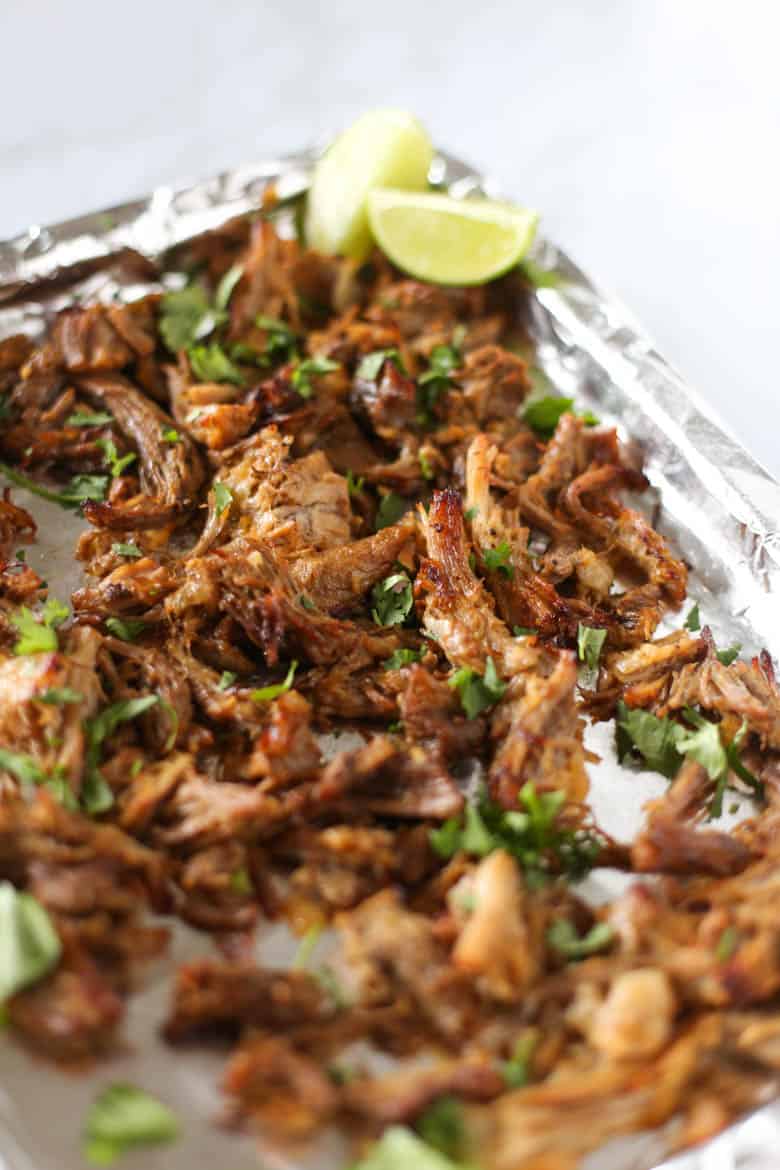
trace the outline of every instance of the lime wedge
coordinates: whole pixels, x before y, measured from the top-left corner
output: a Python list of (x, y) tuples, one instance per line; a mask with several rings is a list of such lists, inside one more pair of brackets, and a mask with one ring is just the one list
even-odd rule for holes
[(379, 189), (371, 191), (368, 199), (369, 221), (375, 240), (390, 259), (400, 268), (421, 280), (448, 285), (473, 285), (483, 283), (506, 272), (523, 258), (532, 243), (539, 218), (537, 212), (486, 199), (460, 200), (442, 194)]
[(433, 154), (431, 141), (420, 123), (410, 114), (401, 110), (385, 109), (366, 113), (338, 137), (315, 166), (309, 193), (305, 228), (307, 241), (312, 247), (328, 253), (341, 253), (361, 260), (369, 253), (372, 244), (365, 202), (370, 190), (379, 186), (424, 191)]

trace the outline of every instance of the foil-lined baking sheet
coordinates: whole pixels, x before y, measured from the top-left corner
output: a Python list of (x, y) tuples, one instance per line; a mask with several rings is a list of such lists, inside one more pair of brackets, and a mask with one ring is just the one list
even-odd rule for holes
[[(623, 438), (639, 444), (654, 493), (654, 521), (693, 566), (689, 590), (720, 644), (741, 643), (746, 654), (764, 648), (780, 656), (780, 487), (719, 425), (700, 398), (666, 362), (626, 309), (596, 286), (551, 242), (540, 240), (532, 259), (555, 278), (537, 291), (531, 321), (539, 377), (619, 428)], [(223, 1110), (218, 1087), (222, 1057), (195, 1049), (171, 1051), (157, 1037), (165, 1014), (173, 965), (213, 949), (210, 939), (176, 923), (170, 956), (151, 971), (129, 1003), (122, 1051), (84, 1073), (62, 1074), (5, 1039), (0, 1042), (0, 1170), (83, 1170), (80, 1130), (90, 1104), (102, 1087), (119, 1079), (134, 1082), (168, 1102), (182, 1117), (182, 1137), (173, 1145), (126, 1155), (127, 1170), (340, 1170), (348, 1156), (339, 1138), (329, 1134), (315, 1148), (293, 1151), (261, 1147), (250, 1137), (224, 1132), (217, 1123)], [(53, 313), (76, 299), (131, 299), (161, 285), (153, 263), (200, 233), (256, 211), (271, 181), (282, 204), (305, 194), (315, 152), (309, 151), (237, 169), (182, 189), (159, 188), (148, 197), (46, 228), (36, 226), (0, 246), (0, 338), (15, 332), (40, 333)], [(663, 1163), (674, 1139), (674, 1122), (661, 1133), (623, 1138), (586, 1157), (582, 1170), (774, 1170), (780, 1167), (780, 1102), (764, 1105), (711, 1142)], [(608, 724), (588, 728), (587, 743), (603, 761), (591, 769), (591, 801), (597, 821), (618, 838), (628, 839), (640, 824), (642, 803), (663, 791), (666, 782), (652, 773), (627, 774), (616, 764)], [(15, 488), (15, 494), (39, 522), (39, 541), (27, 555), (61, 597), (73, 590), (79, 577), (72, 550), (82, 522), (52, 505)], [(464, 198), (475, 192), (498, 193), (493, 185), (453, 158), (440, 156), (430, 177)], [(295, 946), (285, 927), (274, 925), (258, 929), (257, 957), (270, 965), (287, 966)], [(597, 901), (613, 895), (623, 876), (596, 870), (582, 891)], [(768, 1083), (767, 1100), (780, 1090)]]

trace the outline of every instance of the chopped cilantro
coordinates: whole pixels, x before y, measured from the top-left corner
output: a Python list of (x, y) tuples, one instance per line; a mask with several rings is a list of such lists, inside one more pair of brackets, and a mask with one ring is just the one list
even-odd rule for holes
[(127, 618), (123, 619), (111, 617), (106, 620), (105, 624), (110, 633), (121, 640), (127, 642), (133, 642), (146, 629), (146, 622), (140, 619)]
[(66, 420), (66, 425), (79, 428), (99, 427), (113, 423), (113, 417), (110, 413), (104, 412), (80, 412), (78, 411), (71, 414)]
[(579, 658), (589, 670), (595, 672), (598, 668), (601, 651), (607, 635), (607, 630), (588, 627), (580, 623), (578, 627), (578, 636), (577, 645)]
[(102, 1091), (90, 1108), (85, 1125), (83, 1138), (85, 1159), (92, 1165), (107, 1166), (128, 1150), (140, 1146), (157, 1145), (173, 1141), (179, 1135), (179, 1123), (174, 1113), (165, 1105), (148, 1093), (128, 1083), (115, 1083)]
[(316, 605), (305, 595), (301, 594), (298, 600), (302, 607), (309, 612), (316, 612)]
[(433, 420), (433, 411), (441, 395), (451, 388), (454, 371), (462, 364), (462, 357), (457, 347), (453, 345), (438, 345), (432, 349), (429, 359), (429, 368), (417, 380), (417, 421), (422, 425), (429, 425)]
[(159, 329), (161, 337), (169, 350), (175, 354), (184, 349), (188, 349), (207, 336), (224, 318), (224, 313), (220, 314), (212, 309), (206, 292), (199, 284), (192, 284), (182, 289), (169, 292), (162, 297), (160, 312)]
[(421, 1138), (430, 1146), (450, 1158), (457, 1158), (466, 1152), (466, 1132), (462, 1106), (459, 1100), (452, 1096), (446, 1095), (433, 1102), (417, 1120), (415, 1127)]
[(269, 685), (252, 691), (250, 696), (254, 702), (268, 702), (286, 693), (292, 688), (294, 678), (298, 665), (297, 660), (293, 660), (283, 681), (279, 683)]
[(421, 473), (424, 479), (430, 481), (435, 478), (435, 472), (431, 463), (429, 457), (425, 451), (421, 449), (418, 453), (418, 457)]
[(501, 1064), (500, 1069), (508, 1088), (520, 1088), (529, 1083), (531, 1075), (530, 1066), (537, 1040), (537, 1036), (534, 1031), (528, 1030), (516, 1042), (511, 1058)]
[(53, 923), (46, 909), (30, 894), (17, 889), (8, 881), (0, 883), (0, 936), (3, 940), (3, 961), (0, 967), (0, 1003), (4, 1003), (8, 998), (47, 975), (58, 964), (61, 953), (61, 943)]
[(494, 548), (487, 548), (482, 550), (482, 558), (488, 571), (499, 571), (505, 574), (510, 580), (514, 575), (514, 569), (511, 562), (511, 547), (505, 539)]
[(76, 475), (66, 488), (60, 491), (49, 489), (33, 480), (29, 477), (1, 462), (0, 471), (9, 481), (42, 498), (68, 509), (75, 508), (87, 500), (104, 500), (109, 477), (101, 475)]
[(315, 356), (300, 361), (294, 366), (291, 377), (291, 384), (301, 397), (305, 399), (310, 398), (313, 392), (312, 378), (327, 374), (338, 370), (340, 364), (324, 357)]
[[(545, 395), (540, 397), (532, 396), (528, 401), (523, 411), (523, 419), (540, 437), (548, 439), (552, 436), (562, 415), (566, 413), (573, 413), (574, 398)], [(590, 412), (586, 412), (581, 416), (588, 426), (598, 425), (599, 419)]]
[(659, 772), (668, 778), (675, 776), (682, 762), (682, 758), (677, 748), (678, 724), (668, 718), (661, 719), (646, 710), (628, 708), (622, 700), (618, 704), (616, 721), (618, 756), (622, 763), (633, 750), (639, 754), (648, 768)]
[(120, 457), (113, 439), (97, 439), (95, 444), (104, 451), (105, 462), (114, 478), (120, 477), (125, 469), (137, 459), (136, 452), (130, 452)]
[(444, 1154), (428, 1145), (409, 1128), (397, 1124), (387, 1128), (380, 1139), (372, 1145), (367, 1153), (351, 1170), (413, 1170), (465, 1170), (462, 1164), (454, 1162)]
[(294, 955), (291, 965), (293, 970), (307, 970), (323, 931), (323, 925), (315, 924), (307, 929), (303, 935)]
[(84, 723), (87, 744), (86, 775), (82, 793), (82, 803), (86, 811), (91, 814), (101, 813), (111, 807), (114, 801), (113, 794), (99, 770), (99, 765), (102, 745), (122, 723), (131, 721), (159, 702), (159, 695), (148, 695), (136, 698), (121, 700), (111, 705)]
[(459, 669), (448, 679), (448, 685), (459, 692), (462, 707), (468, 718), (473, 718), (482, 711), (493, 705), (502, 697), (506, 690), (506, 684), (499, 677), (492, 657), (487, 657), (485, 673), (481, 676), (467, 666)]
[(217, 688), (220, 691), (224, 691), (231, 687), (235, 682), (238, 675), (234, 672), (226, 670), (222, 672)]
[(568, 959), (578, 960), (594, 954), (604, 949), (612, 942), (614, 935), (613, 929), (608, 923), (600, 922), (594, 925), (585, 936), (579, 937), (573, 924), (568, 919), (557, 919), (549, 928), (547, 934), (548, 945)]
[(374, 381), (380, 373), (386, 361), (392, 361), (401, 373), (405, 373), (405, 367), (397, 348), (389, 348), (373, 351), (362, 358), (356, 369), (356, 377), (366, 381)]
[(518, 794), (520, 809), (507, 811), (492, 801), (484, 791), (476, 803), (467, 804), (464, 819), (452, 818), (430, 833), (430, 843), (439, 856), (449, 858), (460, 850), (478, 856), (485, 856), (495, 849), (504, 849), (517, 859), (530, 883), (537, 884), (558, 873), (563, 873), (572, 880), (580, 880), (595, 863), (602, 848), (601, 838), (588, 828), (571, 828), (558, 825), (557, 818), (565, 802), (565, 793), (557, 791), (538, 792), (529, 781)]
[(399, 572), (386, 578), (374, 586), (371, 593), (371, 599), (373, 604), (372, 617), (376, 624), (385, 627), (402, 624), (412, 609), (413, 601), (411, 580), (405, 572)]
[(420, 661), (423, 654), (423, 649), (417, 650), (409, 648), (398, 648), (383, 663), (384, 668), (388, 670), (396, 670), (406, 666)]
[(275, 362), (291, 360), (295, 356), (297, 344), (297, 336), (287, 323), (275, 318), (260, 315), (255, 318), (255, 324), (266, 332), (266, 340), (261, 358), (261, 364), (267, 365)]
[(695, 603), (689, 612), (684, 622), (684, 628), (692, 632), (699, 631), (701, 627), (700, 618), (699, 604)]
[(538, 634), (538, 630), (534, 628), (518, 626), (513, 626), (512, 631), (514, 636), (517, 637), (534, 636)]
[(56, 630), (69, 616), (69, 608), (55, 599), (51, 599), (45, 603), (40, 618), (25, 606), (19, 612), (10, 615), (10, 622), (20, 634), (13, 651), (15, 655), (23, 655), (57, 651), (58, 641)]
[(405, 504), (403, 499), (391, 491), (381, 498), (377, 512), (375, 525), (376, 531), (397, 523), (405, 511)]
[(51, 705), (64, 705), (75, 704), (81, 702), (84, 696), (79, 692), (72, 688), (66, 686), (64, 687), (52, 687), (35, 697), (41, 702)]
[(237, 893), (245, 895), (252, 893), (253, 887), (248, 869), (244, 866), (236, 870), (230, 875), (229, 882), (231, 890)]
[(725, 963), (732, 957), (736, 950), (739, 943), (739, 934), (734, 926), (728, 926), (722, 931), (715, 950), (715, 957), (718, 963)]
[(716, 656), (718, 660), (722, 665), (727, 666), (731, 665), (737, 658), (742, 648), (741, 643), (736, 643), (724, 650), (716, 651)]
[(234, 290), (241, 278), (244, 270), (243, 265), (239, 264), (234, 264), (225, 272), (218, 285), (215, 293), (214, 302), (215, 307), (218, 312), (224, 312), (226, 311)]
[(143, 553), (134, 543), (114, 542), (111, 547), (113, 553), (132, 559), (137, 559), (142, 557)]
[(164, 442), (171, 444), (178, 444), (181, 440), (181, 435), (175, 428), (165, 428), (162, 432), (162, 438)]
[(348, 468), (346, 475), (348, 495), (352, 497), (359, 495), (363, 489), (365, 480), (363, 476), (355, 478), (352, 471)]
[(230, 383), (243, 386), (244, 378), (241, 372), (234, 364), (218, 343), (211, 343), (207, 345), (192, 346), (188, 352), (190, 362), (194, 376), (202, 382), (225, 383)]
[(224, 484), (219, 482), (215, 482), (213, 487), (216, 512), (218, 516), (223, 514), (230, 506), (233, 498), (231, 490)]
[(472, 506), (466, 510), (464, 514), (464, 518), (469, 521), (473, 521), (479, 513), (479, 508), (476, 506)]

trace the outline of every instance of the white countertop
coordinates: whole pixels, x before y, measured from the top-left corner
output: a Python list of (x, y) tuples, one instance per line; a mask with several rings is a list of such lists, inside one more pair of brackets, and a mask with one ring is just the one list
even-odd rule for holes
[(712, 403), (726, 424), (773, 474), (780, 475), (777, 274), (780, 270), (780, 73), (776, 62), (780, 31), (780, 7), (762, 0), (592, 0), (587, 4), (559, 0), (397, 1), (381, 7), (356, 0), (325, 6), (306, 0), (251, 4), (242, 0), (138, 0), (124, 7), (91, 0), (1, 0), (0, 236), (127, 199), (159, 183), (199, 177), (221, 168), (306, 144), (373, 105), (403, 105), (420, 114), (438, 142), (492, 174), (509, 194), (542, 210), (545, 231), (633, 309), (664, 353)]

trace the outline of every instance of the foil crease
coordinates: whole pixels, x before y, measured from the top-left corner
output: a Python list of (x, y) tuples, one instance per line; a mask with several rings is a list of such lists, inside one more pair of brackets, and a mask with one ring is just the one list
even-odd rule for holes
[[(780, 625), (776, 618), (780, 586), (780, 485), (726, 432), (705, 403), (659, 353), (627, 309), (598, 286), (549, 240), (538, 240), (531, 258), (553, 278), (537, 291), (530, 321), (540, 376), (620, 429), (621, 436), (641, 448), (644, 469), (656, 492), (655, 523), (694, 566), (695, 596), (706, 605), (716, 639), (738, 640), (749, 654), (763, 648), (780, 657)], [(130, 299), (160, 285), (156, 266), (136, 263), (141, 256), (154, 263), (199, 234), (257, 210), (264, 191), (272, 182), (281, 201), (294, 200), (306, 191), (316, 149), (238, 168), (183, 188), (159, 188), (146, 197), (47, 227), (36, 226), (0, 245), (0, 338), (16, 332), (39, 335), (51, 315), (77, 297)], [(764, 1105), (707, 1143), (663, 1162), (674, 1128), (615, 1141), (584, 1159), (583, 1170), (776, 1170), (780, 1163), (780, 1100)], [(16, 1123), (19, 1102), (32, 1092), (55, 1113), (71, 1110), (75, 1102), (54, 1106), (60, 1074), (44, 1077), (41, 1066), (17, 1056), (0, 1060), (0, 1167), (6, 1170), (45, 1170), (82, 1164), (75, 1148), (53, 1154), (40, 1142), (26, 1142)], [(214, 1063), (188, 1054), (184, 1089), (195, 1116), (195, 1136), (187, 1143), (144, 1158), (148, 1170), (182, 1168), (252, 1160), (252, 1145), (245, 1140), (213, 1134), (207, 1123), (216, 1106)], [(156, 1039), (153, 1021), (162, 1018), (161, 984), (131, 1003), (126, 1031), (147, 1051), (148, 1088), (166, 1086), (165, 1051)], [(495, 185), (452, 156), (440, 155), (430, 177), (464, 198), (476, 193), (501, 195)], [(342, 1165), (335, 1148), (300, 1163), (313, 1168)], [(265, 1166), (290, 1167), (289, 1160), (272, 1151), (263, 1151)], [(43, 536), (53, 513), (35, 506)], [(71, 566), (62, 565), (62, 587), (73, 587)], [(123, 268), (116, 261), (124, 256), (135, 260)], [(65, 548), (61, 537), (50, 561)], [(79, 1106), (86, 1095), (78, 1088)]]

